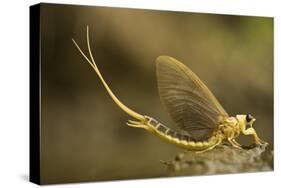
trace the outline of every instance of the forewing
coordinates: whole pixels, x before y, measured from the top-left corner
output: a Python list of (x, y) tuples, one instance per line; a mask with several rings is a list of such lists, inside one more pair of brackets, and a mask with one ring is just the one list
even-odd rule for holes
[(196, 140), (202, 140), (207, 139), (218, 125), (221, 118), (228, 115), (215, 97), (200, 79), (186, 66), (172, 57), (165, 56), (161, 56), (156, 59), (157, 65), (157, 75), (159, 94), (162, 101), (166, 106), (172, 118), (180, 128), (184, 130)]

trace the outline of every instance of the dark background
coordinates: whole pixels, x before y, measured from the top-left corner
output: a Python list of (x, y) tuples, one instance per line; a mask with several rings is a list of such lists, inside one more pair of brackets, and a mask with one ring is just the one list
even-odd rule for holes
[[(177, 129), (171, 120), (158, 95), (156, 78), (155, 59), (160, 55), (169, 55), (181, 61), (190, 67), (207, 85), (230, 115), (251, 113), (257, 120), (254, 126), (261, 138), (267, 141), (273, 148), (273, 19), (269, 18), (192, 13), (114, 8), (43, 4), (41, 8), (42, 80), (41, 145), (41, 163), (42, 183), (54, 183), (117, 179), (153, 177), (166, 176), (166, 168), (159, 160), (169, 160), (182, 149), (165, 142), (143, 130), (127, 127), (125, 123), (130, 117), (118, 108), (108, 95), (94, 72), (77, 51), (71, 40), (75, 39), (86, 52), (86, 25), (89, 25), (91, 42), (93, 49), (93, 54), (101, 72), (116, 96), (128, 106), (141, 114), (147, 114), (154, 117), (171, 128)], [(254, 140), (241, 135), (239, 141), (249, 146)]]

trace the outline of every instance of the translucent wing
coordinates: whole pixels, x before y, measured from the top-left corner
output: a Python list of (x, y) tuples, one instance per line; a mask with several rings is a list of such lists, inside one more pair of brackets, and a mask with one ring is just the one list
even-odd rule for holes
[(159, 94), (162, 101), (166, 106), (172, 118), (178, 126), (187, 132), (192, 137), (197, 140), (203, 140), (209, 137), (219, 124), (219, 122), (223, 117), (227, 117), (228, 115), (212, 93), (202, 81), (186, 66), (172, 57), (165, 56), (161, 56), (156, 59), (157, 65), (157, 75)]

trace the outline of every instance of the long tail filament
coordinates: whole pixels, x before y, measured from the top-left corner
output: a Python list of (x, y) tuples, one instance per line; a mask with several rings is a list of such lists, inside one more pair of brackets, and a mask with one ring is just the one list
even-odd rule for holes
[(145, 120), (144, 116), (132, 110), (126, 106), (116, 97), (107, 84), (103, 78), (103, 77), (98, 68), (94, 60), (91, 50), (89, 39), (89, 29), (87, 25), (87, 43), (88, 49), (90, 56), (90, 60), (81, 49), (74, 39), (72, 39), (73, 43), (74, 43), (78, 50), (91, 66), (95, 71), (110, 96), (117, 105), (124, 111), (129, 115), (138, 120), (143, 121)]

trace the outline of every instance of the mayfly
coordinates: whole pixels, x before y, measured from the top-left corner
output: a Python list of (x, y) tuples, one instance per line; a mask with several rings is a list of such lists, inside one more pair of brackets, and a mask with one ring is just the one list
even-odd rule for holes
[(110, 96), (119, 107), (129, 115), (135, 119), (127, 122), (128, 127), (142, 128), (150, 132), (171, 143), (175, 144), (188, 150), (194, 150), (200, 152), (211, 150), (225, 141), (228, 141), (234, 148), (241, 148), (241, 145), (235, 139), (241, 134), (253, 136), (255, 143), (261, 145), (267, 143), (259, 138), (252, 124), (257, 120), (250, 114), (242, 115), (237, 115), (234, 117), (229, 116), (228, 114), (220, 104), (216, 98), (207, 87), (199, 78), (196, 74), (191, 71), (186, 65), (171, 57), (167, 56), (161, 56), (156, 59), (158, 87), (160, 97), (167, 108), (172, 118), (175, 122), (182, 130), (182, 132), (177, 132), (167, 127), (155, 119), (149, 116), (140, 114), (127, 107), (116, 97), (107, 84), (96, 64), (92, 54), (89, 39), (89, 30), (87, 25), (87, 44), (89, 55), (87, 57), (73, 38), (72, 40), (80, 53), (95, 71)]

